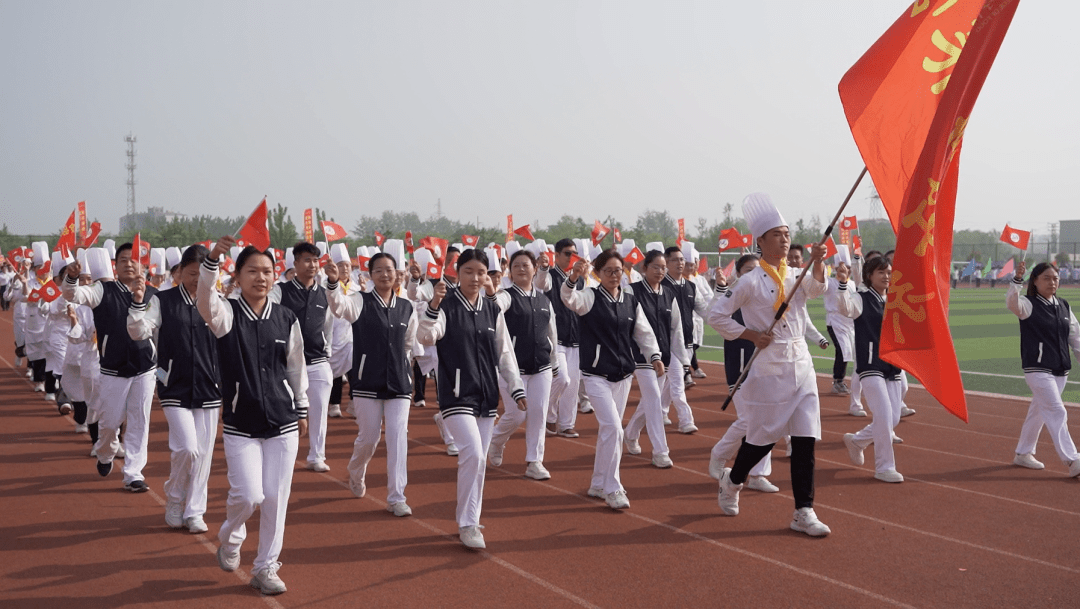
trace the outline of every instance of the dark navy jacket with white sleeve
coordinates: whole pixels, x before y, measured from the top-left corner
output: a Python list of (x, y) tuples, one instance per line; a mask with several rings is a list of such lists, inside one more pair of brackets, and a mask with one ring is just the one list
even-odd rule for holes
[[(130, 290), (118, 281), (100, 281), (87, 286), (77, 286), (77, 280), (67, 277), (63, 283), (62, 292), (65, 299), (72, 304), (92, 307), (96, 327), (101, 374), (129, 379), (154, 369), (158, 360), (154, 344), (149, 339), (133, 340), (127, 331), (127, 318), (132, 299)], [(147, 285), (144, 299), (150, 299), (158, 290)]]
[(838, 312), (842, 315), (854, 319), (855, 335), (855, 351), (856, 371), (862, 379), (871, 376), (880, 376), (890, 381), (900, 381), (901, 369), (880, 359), (879, 354), (881, 338), (881, 330), (885, 306), (885, 298), (872, 289), (852, 293), (849, 282), (840, 282), (838, 286), (837, 296)]
[(1019, 318), (1021, 338), (1021, 359), (1024, 372), (1043, 372), (1058, 376), (1066, 376), (1071, 368), (1070, 350), (1080, 359), (1080, 328), (1068, 302), (1055, 295), (1047, 299), (1036, 293), (1035, 298), (1031, 299), (1021, 293), (1024, 282), (1013, 279), (1006, 296), (1006, 307)]
[(532, 286), (527, 291), (514, 284), (488, 298), (503, 312), (521, 376), (537, 374), (549, 370), (557, 375), (555, 347), (558, 342), (558, 334), (556, 316), (550, 300), (542, 291)]

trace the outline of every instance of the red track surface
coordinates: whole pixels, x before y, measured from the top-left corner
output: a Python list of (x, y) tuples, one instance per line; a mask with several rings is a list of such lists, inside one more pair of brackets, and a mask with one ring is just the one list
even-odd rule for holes
[[(328, 475), (296, 470), (279, 573), (290, 589), (285, 595), (264, 599), (246, 585), (256, 546), (258, 511), (251, 520), (240, 573), (222, 573), (213, 556), (227, 492), (224, 457), (218, 441), (210, 483), (208, 534), (192, 535), (166, 528), (161, 488), (168, 472), (167, 424), (156, 403), (152, 418), (146, 495), (124, 493), (118, 470), (105, 480), (96, 474), (87, 436), (73, 433), (73, 422), (32, 392), (6, 346), (0, 360), (0, 414), (3, 418), (0, 478), (3, 521), (0, 527), (0, 604), (5, 607), (306, 607), (579, 606), (624, 607), (755, 606), (1080, 607), (1080, 483), (1067, 477), (1044, 433), (1039, 449), (1046, 471), (1023, 470), (1010, 464), (1027, 403), (1009, 399), (972, 398), (970, 426), (957, 421), (916, 388), (906, 400), (919, 411), (899, 425), (898, 467), (908, 481), (894, 486), (872, 479), (872, 448), (865, 468), (852, 467), (840, 438), (868, 421), (846, 415), (846, 398), (823, 396), (823, 441), (818, 446), (816, 512), (834, 531), (829, 538), (813, 539), (787, 529), (793, 507), (787, 463), (778, 449), (772, 479), (782, 490), (772, 496), (744, 490), (739, 517), (720, 517), (716, 502), (717, 484), (706, 475), (709, 450), (734, 417), (718, 410), (726, 390), (715, 365), (689, 394), (701, 432), (688, 437), (668, 429), (675, 469), (659, 470), (650, 466), (647, 436), (643, 435), (644, 456), (624, 456), (622, 472), (632, 508), (620, 514), (587, 497), (596, 425), (592, 415), (579, 416), (580, 439), (548, 438), (546, 464), (554, 478), (544, 483), (524, 478), (522, 431), (509, 443), (502, 468), (489, 468), (483, 514), (488, 552), (473, 553), (456, 542), (454, 459), (445, 455), (428, 408), (411, 410), (408, 501), (416, 515), (401, 520), (385, 512), (385, 452), (379, 449), (368, 472), (368, 498), (356, 499), (346, 487), (346, 465), (356, 430), (353, 419), (331, 419), (328, 441)], [(0, 345), (11, 345), (10, 313), (0, 314)]]

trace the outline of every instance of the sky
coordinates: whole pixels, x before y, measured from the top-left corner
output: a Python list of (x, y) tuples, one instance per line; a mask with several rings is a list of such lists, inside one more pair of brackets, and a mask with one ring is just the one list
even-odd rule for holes
[[(611, 216), (630, 226), (644, 210), (666, 210), (695, 226), (697, 217), (718, 221), (725, 203), (739, 204), (749, 192), (768, 191), (790, 222), (815, 215), (831, 219), (863, 166), (836, 93), (841, 76), (911, 3), (897, 0), (647, 1), (359, 1), (159, 2), (0, 0), (0, 220), (13, 233), (56, 232), (80, 199), (108, 232), (115, 231), (127, 205), (126, 134), (137, 136), (136, 209), (156, 206), (191, 215), (239, 216), (247, 213), (264, 197), (287, 206), (299, 226), (303, 207), (320, 207), (348, 229), (362, 215), (379, 215), (386, 209), (432, 215), (439, 200), (445, 216), (499, 227), (511, 212), (519, 222), (554, 223), (563, 213), (590, 219)], [(1069, 0), (1023, 0), (966, 129), (955, 227), (999, 231), (1006, 222), (1045, 233), (1050, 222), (1080, 217), (1075, 179), (1080, 173), (1080, 82), (1074, 24), (1080, 21), (1080, 3)], [(848, 211), (870, 217), (870, 187), (865, 181)]]

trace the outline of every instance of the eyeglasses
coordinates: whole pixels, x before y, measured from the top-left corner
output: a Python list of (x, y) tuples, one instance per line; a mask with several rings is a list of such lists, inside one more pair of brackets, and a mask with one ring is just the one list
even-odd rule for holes
[(599, 271), (600, 274), (604, 274), (608, 276), (615, 276), (619, 275), (623, 272), (623, 268), (604, 268)]

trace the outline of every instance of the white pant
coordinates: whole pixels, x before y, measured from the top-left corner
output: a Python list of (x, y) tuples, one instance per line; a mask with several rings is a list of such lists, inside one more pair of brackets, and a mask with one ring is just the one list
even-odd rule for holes
[(333, 377), (329, 362), (323, 362), (307, 366), (308, 384), (307, 393), (309, 404), (308, 410), (309, 440), (309, 451), (307, 457), (309, 463), (325, 461), (325, 448), (327, 428), (327, 416), (330, 394), (332, 389)]
[(203, 515), (206, 511), (207, 487), (220, 413), (220, 408), (192, 409), (165, 406), (164, 411), (169, 426), (169, 446), (171, 453), (171, 468), (169, 478), (164, 484), (163, 490), (168, 500), (186, 505), (183, 514), (184, 519)]
[(61, 381), (62, 386), (69, 399), (74, 402), (90, 402), (94, 388), (100, 375), (100, 369), (96, 366), (89, 370), (81, 366), (73, 365), (65, 365)]
[(385, 400), (357, 397), (353, 399), (358, 431), (348, 469), (350, 478), (361, 482), (365, 480), (368, 465), (374, 454), (378, 445), (384, 420), (385, 418), (387, 455), (387, 502), (392, 504), (406, 501), (404, 491), (407, 484), (407, 462), (409, 399), (393, 399)]
[(155, 374), (152, 370), (130, 378), (100, 375), (93, 408), (99, 415), (99, 438), (95, 447), (99, 463), (111, 463), (119, 447), (118, 434), (121, 424), (126, 422), (124, 445), (126, 455), (122, 469), (124, 484), (143, 479), (142, 470), (146, 464), (150, 409), (155, 386)]
[(850, 402), (849, 409), (862, 408), (861, 400), (862, 388), (862, 381), (857, 373), (852, 375), (850, 383)]
[(463, 413), (446, 417), (443, 422), (451, 432), (459, 449), (457, 476), (457, 495), (456, 518), (459, 527), (477, 526), (481, 515), (486, 466), (486, 458), (494, 427), (494, 418), (478, 418)]
[(1044, 425), (1048, 428), (1051, 440), (1061, 460), (1067, 462), (1080, 458), (1073, 440), (1068, 430), (1067, 415), (1061, 396), (1067, 377), (1063, 376), (1056, 376), (1043, 372), (1026, 372), (1025, 379), (1033, 394), (1032, 401), (1022, 428), (1019, 441), (1016, 450), (1016, 454), (1035, 454), (1037, 441)]
[(677, 413), (678, 424), (680, 428), (694, 423), (693, 414), (685, 396), (684, 373), (685, 373), (683, 366), (673, 355), (671, 364), (666, 370), (667, 382), (662, 393), (662, 399), (661, 403), (665, 414), (669, 411), (669, 406), (673, 404)]
[[(734, 459), (742, 443), (747, 434), (748, 424), (740, 410), (737, 403), (734, 405), (737, 416), (736, 420), (731, 424), (722, 437), (714, 446), (711, 451), (711, 457), (724, 461), (730, 461)], [(749, 476), (766, 476), (771, 475), (771, 450), (751, 469)], [(732, 402), (738, 402), (737, 396)]]
[(276, 564), (282, 547), (287, 506), (299, 443), (298, 432), (290, 432), (284, 435), (266, 439), (224, 435), (223, 441), (230, 487), (227, 502), (227, 515), (218, 535), (219, 540), (228, 552), (238, 552), (246, 537), (246, 522), (257, 506), (261, 508), (258, 551), (254, 565), (254, 571)]
[(526, 393), (527, 411), (519, 410), (516, 402), (507, 390), (504, 383), (500, 380), (500, 391), (505, 411), (495, 426), (491, 442), (499, 448), (504, 447), (511, 436), (524, 421), (526, 425), (526, 462), (543, 462), (546, 436), (544, 426), (548, 413), (548, 401), (550, 397), (553, 377), (551, 369), (534, 375), (521, 375)]
[(862, 390), (873, 418), (870, 424), (854, 434), (854, 440), (857, 446), (866, 448), (873, 442), (875, 455), (875, 471), (879, 473), (896, 469), (892, 437), (893, 430), (900, 420), (902, 385), (901, 381), (886, 381), (882, 376), (868, 376), (861, 379)]
[(547, 416), (547, 423), (555, 423), (558, 430), (575, 428), (577, 412), (577, 388), (581, 378), (579, 364), (579, 347), (566, 347), (559, 345), (557, 349), (559, 375), (553, 378), (549, 400), (549, 408)]
[(654, 456), (669, 453), (661, 405), (661, 398), (663, 387), (668, 381), (667, 375), (658, 378), (653, 368), (634, 370), (641, 396), (635, 411), (625, 429), (625, 438), (638, 441), (643, 427), (646, 429), (651, 442)]
[(598, 431), (591, 488), (603, 488), (604, 495), (622, 490), (619, 468), (621, 463), (623, 434), (622, 422), (626, 404), (632, 381), (629, 377), (617, 382), (611, 382), (602, 377), (584, 376), (585, 386), (598, 423)]

